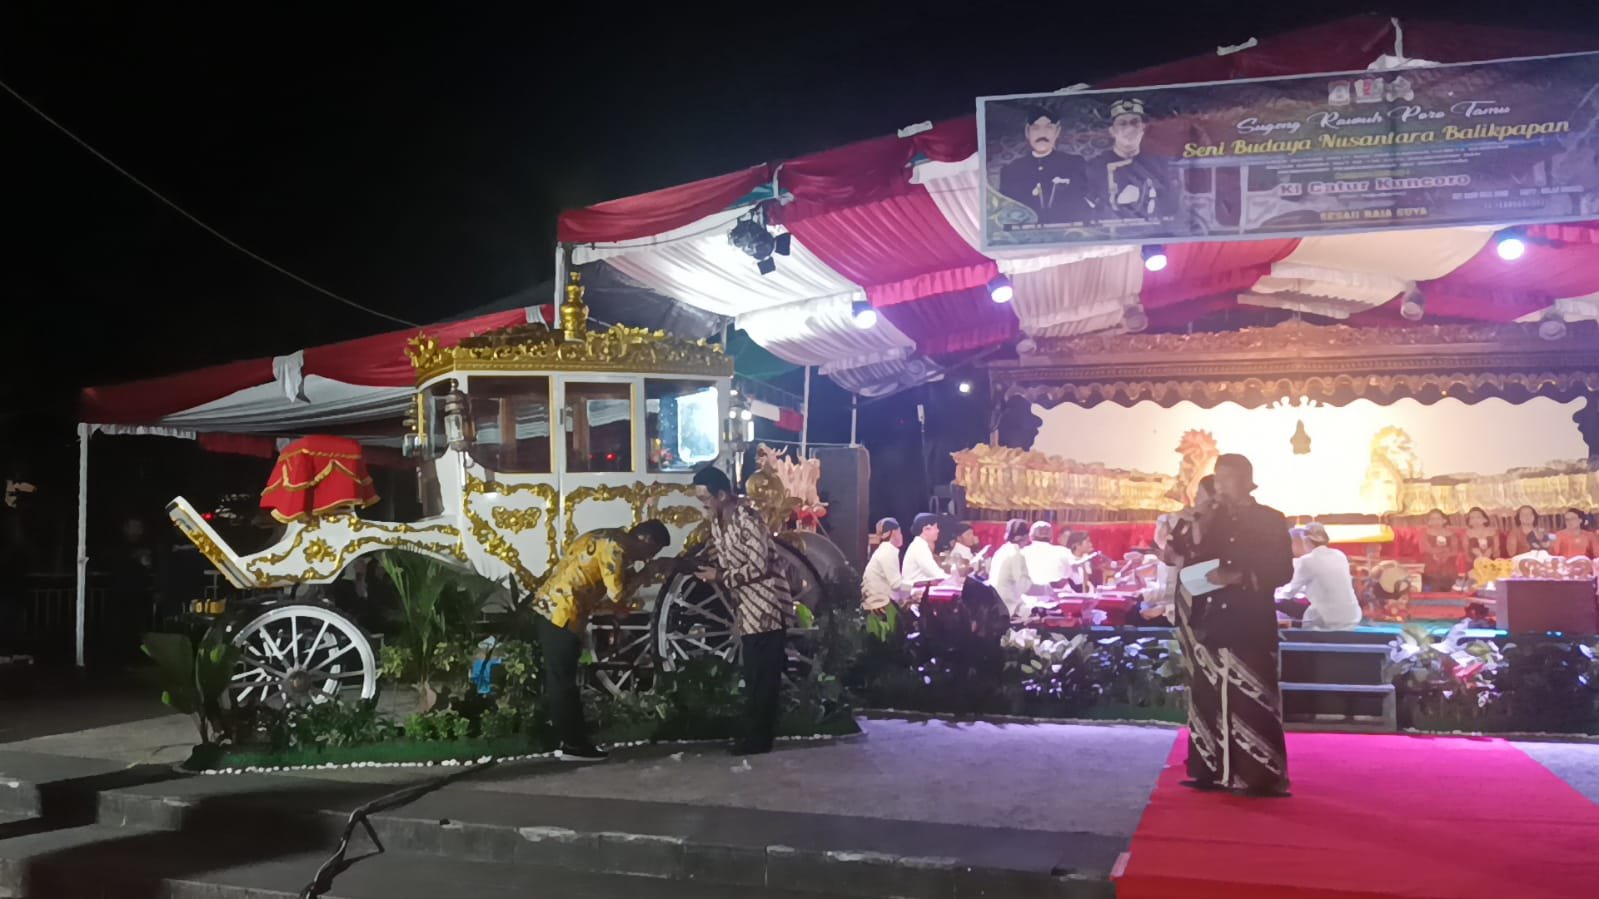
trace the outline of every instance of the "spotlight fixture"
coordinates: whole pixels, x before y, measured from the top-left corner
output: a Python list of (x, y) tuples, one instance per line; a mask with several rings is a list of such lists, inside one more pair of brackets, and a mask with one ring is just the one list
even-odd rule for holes
[(858, 300), (852, 303), (852, 321), (856, 328), (866, 330), (873, 328), (878, 320), (878, 312), (865, 300)]
[(1424, 317), (1426, 301), (1424, 295), (1417, 289), (1413, 288), (1405, 293), (1401, 304), (1400, 311), (1401, 316), (1408, 321), (1415, 322), (1419, 321)]
[(1524, 235), (1517, 228), (1501, 232), (1496, 240), (1495, 247), (1497, 255), (1505, 261), (1514, 261), (1520, 259), (1526, 252), (1526, 241)]
[(959, 393), (964, 394), (971, 394), (973, 387), (971, 382), (962, 380), (958, 383), (957, 388)]
[(1162, 245), (1145, 245), (1141, 249), (1145, 270), (1152, 272), (1158, 272), (1164, 270), (1167, 266), (1169, 261)]
[(1010, 278), (1004, 275), (1000, 275), (988, 282), (987, 286), (992, 301), (999, 304), (1009, 303), (1014, 298), (1014, 287)]
[(792, 238), (789, 233), (773, 234), (764, 223), (764, 214), (758, 209), (750, 215), (740, 219), (729, 233), (728, 238), (730, 244), (755, 260), (760, 275), (772, 274), (776, 267), (773, 254), (788, 256), (791, 250)]
[(1537, 330), (1538, 335), (1545, 340), (1554, 341), (1562, 339), (1567, 335), (1567, 325), (1560, 313), (1554, 310), (1548, 310), (1541, 316)]

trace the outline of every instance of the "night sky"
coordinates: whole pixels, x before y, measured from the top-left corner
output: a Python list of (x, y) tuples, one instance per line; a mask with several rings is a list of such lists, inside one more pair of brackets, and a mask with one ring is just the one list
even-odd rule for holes
[[(199, 12), (134, 12), (131, 5), (12, 1), (0, 6), (0, 77), (128, 169), (233, 238), (314, 282), (405, 319), (437, 321), (550, 276), (556, 211), (888, 133), (913, 122), (964, 114), (981, 94), (1055, 89), (1370, 9), (1363, 4), (1317, 2), (923, 3), (563, 4), (452, 4), (450, 11), (410, 12), (395, 4), (277, 4), (248, 19), (227, 3)], [(4, 409), (39, 408), (70, 414), (70, 390), (371, 333), (392, 325), (318, 296), (229, 249), (159, 204), (8, 98), (0, 95), (6, 237), (0, 284), (7, 311)], [(1599, 33), (1586, 3), (1394, 3), (1384, 13)]]

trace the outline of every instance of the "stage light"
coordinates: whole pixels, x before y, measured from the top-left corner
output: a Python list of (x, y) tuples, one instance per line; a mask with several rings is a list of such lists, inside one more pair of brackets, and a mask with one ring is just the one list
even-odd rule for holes
[(971, 394), (973, 387), (970, 381), (960, 381), (957, 386), (959, 393), (964, 394)]
[(1416, 322), (1421, 320), (1425, 314), (1425, 297), (1418, 291), (1413, 288), (1405, 294), (1400, 309), (1401, 316), (1408, 321)]
[(761, 214), (758, 210), (750, 216), (740, 219), (728, 235), (729, 243), (756, 261), (758, 272), (764, 276), (775, 271), (775, 263), (771, 257), (775, 251), (786, 256), (791, 246), (791, 238), (788, 234), (774, 235), (759, 219)]
[(1567, 325), (1560, 313), (1554, 310), (1548, 310), (1541, 316), (1537, 330), (1538, 335), (1545, 340), (1554, 341), (1562, 339), (1567, 335)]
[(874, 328), (878, 320), (878, 314), (868, 301), (864, 300), (852, 302), (852, 322), (857, 329), (866, 330)]
[(746, 408), (739, 411), (740, 420), (747, 422), (751, 421), (753, 417), (752, 411)]
[(987, 286), (993, 302), (1001, 304), (1010, 302), (1014, 296), (1014, 287), (1010, 277), (1001, 275), (988, 282)]
[(1495, 246), (1497, 255), (1502, 259), (1508, 261), (1514, 261), (1520, 259), (1526, 251), (1526, 241), (1519, 231), (1511, 230), (1500, 233)]
[(1158, 245), (1143, 246), (1141, 250), (1145, 269), (1151, 272), (1159, 272), (1166, 268), (1169, 260), (1162, 246)]

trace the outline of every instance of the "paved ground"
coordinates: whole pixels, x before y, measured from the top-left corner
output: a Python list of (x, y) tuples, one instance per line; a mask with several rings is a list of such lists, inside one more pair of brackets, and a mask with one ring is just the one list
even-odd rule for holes
[(1008, 725), (866, 720), (866, 737), (817, 747), (795, 744), (745, 763), (709, 746), (684, 749), (680, 761), (663, 752), (557, 772), (515, 774), (503, 771), (462, 784), (469, 788), (515, 793), (661, 801), (686, 804), (996, 827), (1131, 835), (1176, 735), (1172, 729), (1125, 726)]
[(1516, 746), (1548, 768), (1592, 801), (1599, 804), (1599, 744), (1587, 743), (1565, 743), (1553, 742), (1543, 743), (1517, 742)]
[(48, 735), (73, 732), (109, 725), (124, 724), (168, 715), (170, 711), (159, 702), (159, 693), (130, 675), (122, 678), (83, 681), (74, 670), (36, 670), (29, 675), (25, 692), (0, 698), (0, 744)]

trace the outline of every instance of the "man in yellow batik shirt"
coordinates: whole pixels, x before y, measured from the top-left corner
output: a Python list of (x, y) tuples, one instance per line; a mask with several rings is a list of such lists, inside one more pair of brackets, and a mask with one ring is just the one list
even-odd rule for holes
[(649, 519), (624, 532), (619, 529), (602, 529), (582, 534), (567, 549), (531, 601), (541, 647), (548, 717), (561, 739), (560, 758), (578, 761), (601, 761), (608, 756), (591, 741), (582, 708), (577, 678), (583, 637), (590, 616), (604, 603), (623, 604), (631, 590), (628, 574), (634, 563), (649, 560), (670, 545), (670, 536), (663, 523)]

